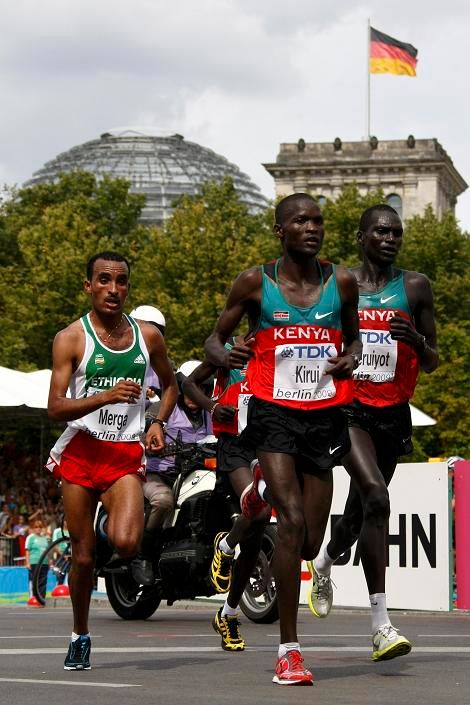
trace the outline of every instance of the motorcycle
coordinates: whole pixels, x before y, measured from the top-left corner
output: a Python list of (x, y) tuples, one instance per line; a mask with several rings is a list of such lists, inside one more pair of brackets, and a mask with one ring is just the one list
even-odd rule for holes
[[(96, 523), (97, 549), (97, 574), (105, 579), (107, 597), (116, 614), (126, 620), (147, 619), (156, 611), (163, 599), (171, 606), (176, 600), (210, 597), (216, 593), (209, 579), (215, 535), (221, 531), (229, 531), (240, 511), (238, 501), (231, 491), (226, 478), (216, 475), (216, 460), (215, 437), (209, 437), (197, 443), (182, 443), (179, 436), (165, 449), (165, 455), (175, 455), (176, 478), (173, 485), (174, 511), (163, 527), (159, 541), (156, 545), (153, 566), (156, 579), (152, 586), (139, 585), (133, 577), (130, 567), (125, 565), (111, 571), (106, 569), (112, 550), (107, 541), (105, 532), (106, 512), (101, 506)], [(241, 599), (240, 608), (249, 619), (258, 623), (271, 623), (278, 619), (278, 602), (270, 565), (276, 540), (276, 524), (268, 524), (263, 534), (261, 548), (256, 565)]]

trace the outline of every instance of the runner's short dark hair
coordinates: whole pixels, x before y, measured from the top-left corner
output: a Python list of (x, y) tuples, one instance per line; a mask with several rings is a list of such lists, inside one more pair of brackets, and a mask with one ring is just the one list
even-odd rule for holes
[(305, 200), (310, 200), (319, 208), (318, 204), (310, 194), (301, 192), (297, 193), (291, 194), (280, 200), (275, 209), (275, 223), (278, 225), (282, 225), (291, 212), (298, 201)]
[(397, 211), (392, 207), (387, 204), (376, 204), (366, 209), (362, 214), (360, 220), (359, 227), (359, 231), (363, 232), (367, 231), (370, 227), (376, 214), (381, 212), (385, 212), (392, 213), (398, 217), (400, 217)]
[(99, 259), (102, 259), (108, 261), (120, 262), (124, 262), (127, 266), (130, 275), (130, 265), (128, 260), (122, 255), (116, 252), (110, 251), (104, 251), (94, 255), (89, 259), (87, 263), (86, 270), (87, 279), (91, 281), (93, 274), (93, 270), (95, 262)]

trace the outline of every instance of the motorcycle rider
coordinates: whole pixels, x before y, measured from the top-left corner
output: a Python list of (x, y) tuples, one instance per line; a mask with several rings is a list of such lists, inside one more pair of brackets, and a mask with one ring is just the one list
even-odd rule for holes
[[(130, 314), (132, 318), (142, 321), (144, 321), (153, 325), (159, 330), (163, 337), (165, 336), (166, 322), (164, 315), (158, 308), (150, 305), (140, 305), (133, 309)], [(147, 390), (147, 399), (155, 401), (154, 396), (156, 392), (159, 399), (161, 395), (161, 384), (159, 379), (155, 372), (150, 368), (147, 372), (147, 374), (145, 382)]]
[[(255, 449), (241, 444), (239, 435), (245, 426), (248, 402), (251, 395), (245, 377), (245, 370), (218, 368), (206, 360), (194, 370), (184, 384), (185, 395), (211, 414), (214, 433), (218, 438), (217, 453), (217, 472), (223, 476), (232, 493), (239, 497), (253, 480), (250, 465), (256, 457)], [(238, 615), (238, 605), (257, 561), (264, 530), (270, 516), (270, 510), (266, 509), (251, 520), (241, 514), (237, 517), (229, 533), (221, 532), (215, 536), (213, 557), (210, 574), (211, 582), (217, 593), (228, 593), (225, 603), (217, 612), (212, 622), (213, 629), (220, 634), (222, 649), (229, 651), (240, 651), (245, 649), (245, 642), (240, 633)], [(217, 371), (216, 383), (213, 394), (204, 394), (202, 385)], [(243, 343), (243, 336), (238, 336), (225, 345), (228, 353), (236, 342)], [(240, 554), (234, 563), (235, 549), (240, 544)]]
[[(139, 553), (132, 563), (132, 575), (137, 582), (144, 585), (152, 585), (155, 579), (152, 563), (156, 543), (163, 524), (174, 508), (174, 500), (172, 488), (176, 476), (175, 469), (175, 456), (163, 457), (151, 454), (147, 459), (147, 480), (144, 486), (144, 496), (150, 502), (151, 508), (144, 530)], [(211, 415), (183, 393), (183, 382), (201, 362), (197, 360), (189, 360), (182, 364), (175, 374), (180, 392), (175, 408), (169, 417), (165, 429), (166, 441), (172, 443), (180, 431), (182, 442), (194, 443), (212, 434)], [(160, 402), (158, 401), (147, 408), (146, 419), (152, 424), (154, 418), (158, 418)]]

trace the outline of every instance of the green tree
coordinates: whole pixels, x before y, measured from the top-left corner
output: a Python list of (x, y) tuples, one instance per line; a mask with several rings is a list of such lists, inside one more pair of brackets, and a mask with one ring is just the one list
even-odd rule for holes
[(434, 295), (440, 362), (438, 369), (431, 375), (421, 374), (414, 399), (417, 406), (437, 420), (436, 426), (415, 430), (417, 452), (421, 457), (459, 455), (470, 458), (470, 440), (468, 434), (470, 422), (470, 410), (466, 398), (470, 384), (470, 325), (468, 313), (470, 309), (470, 272), (467, 264), (470, 259), (470, 239), (467, 233), (462, 232), (453, 214), (448, 212), (439, 220), (429, 205), (423, 216), (416, 216), (407, 221), (400, 263), (405, 268), (425, 273), (431, 280)]
[(203, 342), (211, 331), (223, 306), (228, 290), (236, 276), (244, 269), (270, 258), (279, 249), (266, 214), (251, 215), (246, 206), (241, 203), (231, 180), (227, 179), (221, 183), (207, 183), (198, 196), (182, 196), (170, 219), (162, 229), (152, 229), (149, 241), (136, 262), (133, 276), (134, 292), (133, 303), (151, 303), (163, 311), (167, 320), (167, 340), (170, 353), (178, 364), (189, 358), (200, 358), (203, 353)]
[(147, 230), (137, 223), (145, 198), (129, 193), (129, 183), (122, 179), (104, 179), (100, 182), (91, 174), (81, 172), (62, 176), (57, 183), (34, 186), (17, 191), (3, 205), (0, 212), (0, 235), (11, 247), (0, 268), (4, 285), (0, 295), (0, 310), (2, 318), (2, 335), (0, 343), (0, 364), (17, 368), (50, 367), (50, 350), (55, 333), (87, 310), (87, 302), (82, 286), (85, 276), (85, 265), (88, 258), (99, 250), (111, 249), (135, 254), (139, 244), (145, 244), (148, 236)]

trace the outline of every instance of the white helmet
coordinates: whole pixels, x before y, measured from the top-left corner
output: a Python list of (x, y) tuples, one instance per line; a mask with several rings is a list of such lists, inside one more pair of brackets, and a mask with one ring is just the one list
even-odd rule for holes
[(181, 365), (178, 369), (176, 374), (179, 374), (185, 377), (189, 377), (189, 376), (202, 362), (198, 360), (188, 360)]
[(130, 314), (131, 317), (155, 324), (156, 326), (165, 328), (166, 324), (165, 318), (161, 311), (155, 307), (148, 305), (141, 305), (132, 310)]

